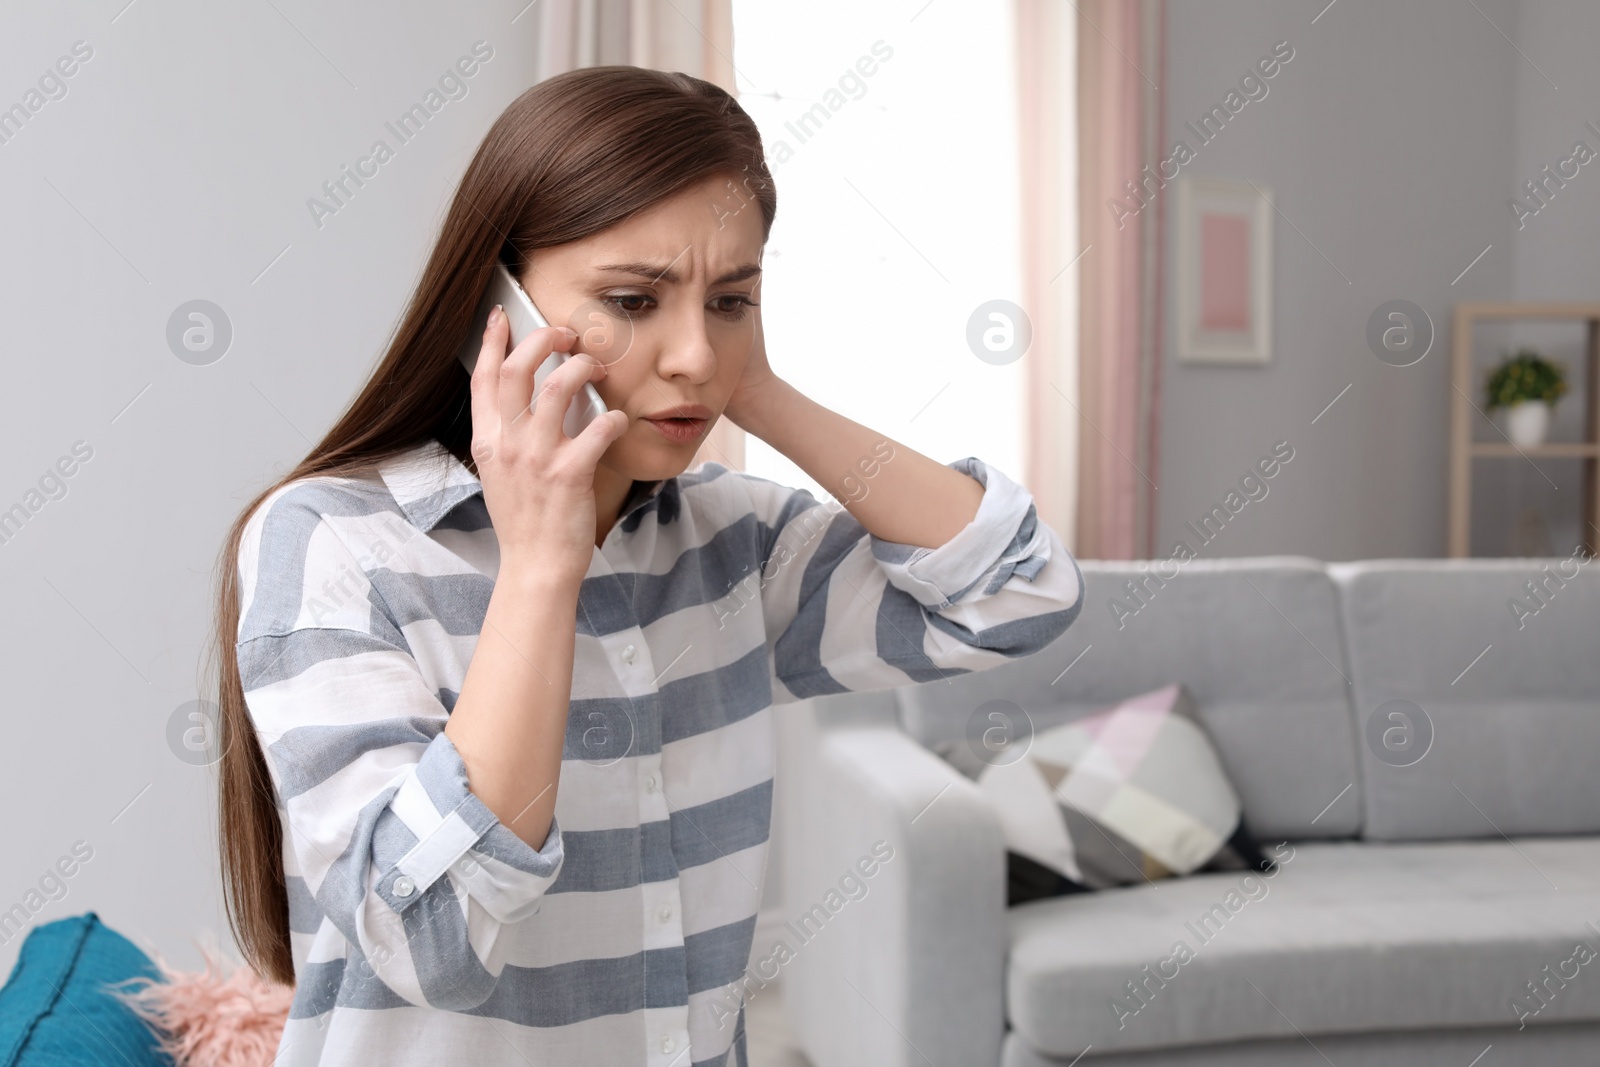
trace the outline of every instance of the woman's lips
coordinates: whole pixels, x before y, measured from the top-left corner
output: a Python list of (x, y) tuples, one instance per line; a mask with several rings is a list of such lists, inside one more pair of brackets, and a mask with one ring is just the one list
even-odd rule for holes
[(667, 439), (676, 443), (684, 443), (696, 440), (703, 434), (710, 420), (703, 418), (670, 418), (647, 418), (643, 420), (651, 425)]

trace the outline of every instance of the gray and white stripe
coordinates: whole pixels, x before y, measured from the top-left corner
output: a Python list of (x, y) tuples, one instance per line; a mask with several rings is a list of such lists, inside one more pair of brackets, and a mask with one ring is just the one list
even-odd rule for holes
[(949, 543), (934, 550), (875, 539), (839, 504), (714, 464), (640, 488), (591, 562), (580, 593), (573, 683), (554, 826), (539, 850), (523, 842), (470, 791), (463, 762), (443, 729), (472, 658), (500, 559), (478, 479), (435, 441), (425, 442), (361, 477), (304, 479), (276, 490), (249, 518), (240, 554), (239, 663), (250, 713), (269, 763), (282, 818), (297, 989), (278, 1064), (384, 1063), (745, 1065), (743, 1025), (729, 1026), (721, 1015), (750, 958), (771, 822), (773, 707), (818, 694), (888, 688), (982, 669), (1043, 648), (1070, 624), (1083, 604), (1081, 572), (1020, 485), (973, 457), (951, 463), (986, 487), (977, 517)]

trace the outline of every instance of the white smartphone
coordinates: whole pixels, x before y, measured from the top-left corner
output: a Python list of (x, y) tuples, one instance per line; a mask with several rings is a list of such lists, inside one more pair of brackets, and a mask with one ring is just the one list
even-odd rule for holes
[[(458, 353), (459, 358), (470, 375), (481, 350), (489, 313), (495, 304), (501, 304), (507, 317), (510, 331), (508, 353), (530, 333), (549, 324), (503, 262), (497, 261), (485, 293), (476, 312), (473, 324)], [(592, 421), (605, 413), (607, 409), (592, 382), (585, 382), (573, 399), (563, 419), (563, 432), (570, 438), (575, 438)], [(552, 372), (573, 356), (568, 353), (554, 350), (535, 372), (533, 396), (537, 396), (539, 390)]]

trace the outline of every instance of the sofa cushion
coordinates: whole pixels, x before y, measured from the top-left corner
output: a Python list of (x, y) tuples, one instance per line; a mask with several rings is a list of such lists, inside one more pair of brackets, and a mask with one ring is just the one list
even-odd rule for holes
[(1600, 832), (1600, 776), (1594, 773), (1594, 755), (1600, 748), (1600, 569), (1582, 559), (1379, 561), (1329, 565), (1339, 590), (1354, 689), (1354, 727), (1363, 739), (1360, 751), (1368, 839), (1395, 840)]
[[(1387, 844), (1356, 842), (1273, 843), (1266, 850), (1280, 861), (1275, 874), (1213, 874), (1029, 903), (1010, 909), (1006, 999), (1009, 1024), (1033, 1050), (1069, 1060), (1093, 1044), (1096, 1053), (1224, 1041), (1370, 1031), (1517, 1025), (1600, 1019), (1600, 958), (1587, 958), (1600, 949), (1600, 838), (1525, 838), (1514, 841)], [(1534, 998), (1529, 982), (1543, 983), (1543, 1000)]]
[(924, 744), (981, 735), (996, 701), (1024, 714), (1035, 730), (1065, 722), (1179, 680), (1195, 698), (1197, 710), (1244, 805), (1244, 821), (1259, 838), (1351, 837), (1360, 826), (1360, 790), (1349, 788), (1356, 778), (1356, 753), (1334, 587), (1320, 562), (1300, 557), (1269, 557), (1249, 560), (1194, 560), (1183, 564), (1104, 561), (1079, 561), (1086, 585), (1086, 607), (1060, 638), (1034, 655), (986, 670), (896, 690), (904, 729)]
[[(1174, 684), (1121, 702), (1097, 714), (1040, 731), (1019, 758), (985, 764), (976, 779), (997, 812), (1008, 849), (1041, 864), (1085, 887), (1104, 888), (1194, 872), (1228, 849), (1241, 824), (1240, 802), (1181, 685)], [(1250, 862), (1236, 858), (1229, 868), (1258, 867), (1261, 857), (1257, 849)]]
[(137, 977), (161, 978), (160, 972), (145, 953), (119, 933), (107, 928), (92, 911), (39, 926), (29, 932), (6, 984), (0, 991), (0, 1067), (76, 1067), (83, 1064), (115, 1064), (124, 1067), (172, 1067), (172, 1060), (160, 1052), (156, 1035), (132, 1010), (107, 992), (105, 985)]

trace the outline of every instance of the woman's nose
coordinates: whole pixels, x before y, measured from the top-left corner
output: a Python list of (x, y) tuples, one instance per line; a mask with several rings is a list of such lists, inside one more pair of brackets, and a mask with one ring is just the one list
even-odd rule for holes
[(714, 375), (717, 364), (716, 354), (709, 337), (701, 308), (692, 305), (685, 308), (680, 316), (670, 324), (670, 332), (658, 361), (658, 372), (665, 378), (681, 377), (695, 383), (705, 382)]

